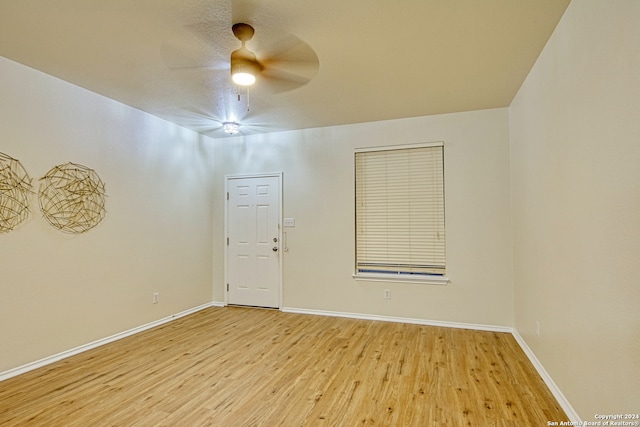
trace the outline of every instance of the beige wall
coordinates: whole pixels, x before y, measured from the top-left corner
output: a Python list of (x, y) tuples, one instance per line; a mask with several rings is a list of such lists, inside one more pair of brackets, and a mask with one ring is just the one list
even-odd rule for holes
[[(513, 324), (512, 262), (507, 109), (492, 110), (287, 132), (215, 140), (215, 218), (224, 216), (224, 175), (284, 171), (283, 216), (296, 218), (296, 227), (286, 229), (289, 251), (284, 256), (284, 276), (283, 299), (285, 307), (391, 316), (443, 321), (508, 326)], [(446, 238), (449, 285), (442, 286), (400, 283), (379, 283), (355, 281), (352, 277), (354, 252), (354, 186), (353, 158), (354, 148), (425, 142), (445, 141)], [(214, 300), (224, 300), (224, 226), (218, 222), (214, 229)], [(383, 289), (391, 289), (392, 300), (383, 300)]]
[[(594, 414), (639, 413), (640, 399), (640, 3), (636, 0), (573, 0), (556, 30), (510, 108), (511, 167), (514, 220), (515, 311), (518, 330), (582, 418), (594, 422)], [(536, 335), (536, 321), (540, 321), (540, 336)]]
[[(39, 178), (55, 165), (71, 161), (93, 168), (105, 183), (107, 192), (107, 216), (97, 227), (82, 235), (69, 235), (56, 230), (43, 219), (34, 194), (30, 219), (16, 230), (0, 237), (0, 372), (151, 322), (211, 301), (212, 231), (211, 141), (164, 121), (0, 57), (0, 151), (20, 160), (34, 180), (36, 191)], [(160, 291), (160, 303), (152, 304), (153, 291)]]

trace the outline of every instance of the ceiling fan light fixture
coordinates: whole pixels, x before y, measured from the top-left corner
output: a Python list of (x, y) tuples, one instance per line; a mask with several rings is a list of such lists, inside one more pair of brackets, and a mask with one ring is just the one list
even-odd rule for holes
[(256, 78), (260, 71), (260, 67), (257, 61), (255, 54), (246, 48), (243, 41), (243, 46), (235, 51), (231, 55), (231, 75), (234, 82), (239, 85), (246, 86), (254, 84), (256, 80)]
[(234, 82), (235, 83), (242, 86), (249, 86), (254, 84), (256, 80), (256, 78), (253, 74), (244, 72), (237, 72), (232, 74), (232, 78)]
[(223, 129), (227, 134), (232, 135), (239, 133), (239, 130), (240, 124), (236, 122), (224, 122), (223, 125)]

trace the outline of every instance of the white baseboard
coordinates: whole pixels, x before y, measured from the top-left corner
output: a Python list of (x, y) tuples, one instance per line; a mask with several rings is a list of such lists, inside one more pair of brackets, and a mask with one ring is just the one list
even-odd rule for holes
[(318, 315), (336, 317), (341, 317), (368, 320), (373, 320), (391, 322), (414, 324), (432, 326), (467, 329), (497, 332), (504, 332), (511, 333), (514, 328), (508, 327), (491, 325), (473, 324), (419, 319), (388, 316), (366, 314), (342, 312), (284, 307), (281, 311), (290, 313)]
[(158, 320), (131, 329), (102, 339), (97, 340), (57, 354), (5, 371), (0, 373), (0, 381), (22, 374), (89, 350), (118, 340), (138, 333), (161, 325), (204, 309), (214, 306), (224, 306), (224, 303), (214, 302), (210, 302)]
[(512, 334), (535, 368), (570, 420), (576, 425), (582, 425), (582, 421), (577, 413), (571, 405), (560, 389), (555, 383), (542, 364), (537, 358), (531, 349), (515, 328), (512, 329)]

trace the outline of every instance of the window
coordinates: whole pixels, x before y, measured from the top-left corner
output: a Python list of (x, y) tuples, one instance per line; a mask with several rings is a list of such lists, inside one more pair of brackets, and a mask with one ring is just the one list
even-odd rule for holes
[(353, 277), (371, 280), (385, 280), (416, 281), (432, 283), (447, 283), (445, 276), (445, 227), (443, 143), (410, 146), (356, 150), (355, 157), (356, 232), (356, 273)]

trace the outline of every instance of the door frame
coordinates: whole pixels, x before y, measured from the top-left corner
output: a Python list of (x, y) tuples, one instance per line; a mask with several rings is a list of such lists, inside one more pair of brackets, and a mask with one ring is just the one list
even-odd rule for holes
[(224, 193), (225, 213), (224, 225), (225, 229), (224, 238), (224, 245), (225, 249), (224, 254), (224, 307), (229, 305), (228, 289), (229, 279), (229, 247), (228, 243), (229, 235), (229, 202), (228, 197), (230, 180), (250, 178), (261, 178), (274, 177), (278, 178), (277, 186), (279, 191), (278, 200), (278, 281), (278, 310), (282, 310), (283, 304), (283, 249), (284, 247), (282, 239), (283, 238), (282, 223), (283, 214), (282, 210), (283, 206), (283, 172), (272, 172), (274, 173), (239, 174), (225, 175), (225, 189)]

